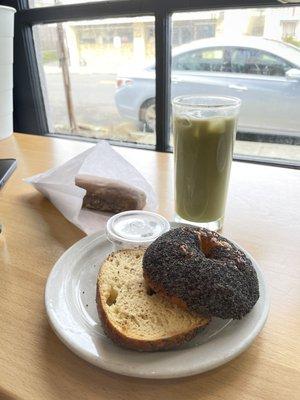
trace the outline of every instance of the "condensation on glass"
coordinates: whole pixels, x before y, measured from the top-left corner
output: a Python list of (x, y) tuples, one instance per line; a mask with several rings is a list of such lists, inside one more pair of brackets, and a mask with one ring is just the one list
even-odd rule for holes
[(43, 87), (49, 125), (52, 132), (102, 139), (106, 139), (155, 145), (155, 40), (154, 17), (150, 16), (129, 18), (117, 18), (83, 21), (71, 21), (63, 23), (38, 25), (34, 27), (34, 35)]

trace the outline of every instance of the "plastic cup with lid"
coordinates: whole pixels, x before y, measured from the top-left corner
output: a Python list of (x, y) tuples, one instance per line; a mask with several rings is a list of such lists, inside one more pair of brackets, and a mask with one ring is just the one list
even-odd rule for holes
[(107, 221), (106, 232), (108, 240), (114, 244), (114, 251), (121, 249), (136, 247), (146, 247), (152, 243), (158, 237), (170, 229), (170, 224), (164, 217), (156, 213), (142, 210), (135, 210), (131, 211), (127, 211), (119, 213), (113, 216)]

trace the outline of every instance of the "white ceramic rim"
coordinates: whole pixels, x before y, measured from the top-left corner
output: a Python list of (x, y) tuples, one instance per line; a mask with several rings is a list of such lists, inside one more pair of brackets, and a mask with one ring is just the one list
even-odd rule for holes
[[(203, 360), (199, 356), (199, 366), (191, 368), (187, 363), (181, 363), (176, 369), (166, 370), (163, 372), (152, 371), (147, 373), (143, 372), (143, 368), (126, 364), (104, 361), (99, 357), (92, 356), (86, 350), (79, 347), (74, 343), (69, 341), (62, 325), (58, 323), (52, 310), (47, 300), (50, 296), (52, 282), (55, 277), (56, 273), (64, 263), (65, 259), (73, 252), (84, 245), (91, 244), (105, 235), (103, 231), (97, 232), (78, 241), (65, 252), (55, 264), (49, 275), (46, 286), (45, 293), (45, 302), (46, 310), (49, 322), (53, 330), (63, 343), (73, 352), (81, 358), (94, 365), (117, 374), (141, 378), (154, 379), (170, 379), (195, 375), (214, 369), (226, 363), (235, 358), (248, 348), (265, 325), (269, 311), (270, 305), (270, 297), (268, 288), (262, 271), (252, 256), (233, 241), (229, 240), (243, 251), (250, 259), (255, 267), (259, 278), (260, 288), (263, 288), (264, 297), (264, 301), (261, 307), (260, 317), (255, 326), (240, 343), (237, 343), (233, 348), (229, 348), (225, 355), (214, 356), (209, 360)], [(190, 357), (195, 359), (195, 354), (204, 345), (215, 342), (213, 341), (198, 346), (184, 350), (182, 352), (189, 352)], [(141, 358), (145, 358), (144, 364), (147, 368), (147, 354), (157, 354), (164, 355), (173, 351), (168, 352), (150, 353), (135, 353), (139, 354)], [(233, 337), (238, 330), (236, 329), (229, 337)], [(177, 223), (171, 224), (171, 227), (182, 225)]]

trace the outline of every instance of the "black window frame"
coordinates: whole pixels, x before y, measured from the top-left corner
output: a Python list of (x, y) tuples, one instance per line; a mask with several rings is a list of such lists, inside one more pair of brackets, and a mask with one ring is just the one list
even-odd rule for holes
[[(16, 8), (14, 83), (14, 126), (16, 131), (42, 135), (52, 135), (49, 131), (46, 112), (33, 35), (33, 25), (80, 20), (123, 17), (132, 17), (150, 15), (155, 16), (156, 96), (156, 151), (165, 152), (172, 151), (169, 144), (169, 127), (171, 79), (171, 15), (176, 12), (217, 10), (243, 8), (290, 7), (298, 3), (283, 4), (276, 0), (144, 0), (116, 0), (52, 6), (37, 8), (29, 8), (28, 0), (5, 0), (1, 3)], [(236, 160), (283, 166), (294, 168), (300, 168), (300, 163), (289, 161), (234, 155)], [(284, 136), (258, 134), (254, 141), (266, 141), (300, 145), (300, 138), (295, 136), (288, 137)], [(120, 142), (112, 142), (116, 144), (153, 149), (153, 146)], [(238, 138), (242, 140), (253, 140), (253, 134), (241, 134)]]

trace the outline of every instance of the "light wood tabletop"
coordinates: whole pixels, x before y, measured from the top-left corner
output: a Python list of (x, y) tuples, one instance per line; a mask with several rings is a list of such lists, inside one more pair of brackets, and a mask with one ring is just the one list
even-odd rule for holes
[[(66, 220), (50, 202), (22, 179), (60, 164), (93, 145), (88, 143), (20, 134), (16, 134), (10, 138), (0, 142), (0, 158), (17, 158), (18, 168), (0, 192), (0, 221), (5, 225), (5, 234), (0, 243), (0, 400), (91, 400), (95, 399), (112, 400), (175, 400), (182, 399), (195, 400), (248, 400), (253, 399), (300, 400), (300, 226), (299, 215), (300, 193), (300, 171), (238, 162), (233, 163), (229, 195), (223, 234), (237, 242), (251, 253), (264, 271), (271, 293), (271, 311), (265, 327), (249, 349), (237, 358), (226, 365), (204, 374), (182, 379), (156, 381), (122, 377), (99, 369), (78, 358), (55, 336), (47, 321), (44, 304), (44, 292), (46, 280), (54, 263), (66, 249), (85, 235)], [(135, 149), (115, 147), (117, 151), (135, 166), (153, 186), (159, 198), (159, 212), (168, 218), (173, 217), (172, 171), (173, 155)]]

